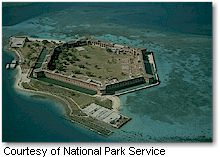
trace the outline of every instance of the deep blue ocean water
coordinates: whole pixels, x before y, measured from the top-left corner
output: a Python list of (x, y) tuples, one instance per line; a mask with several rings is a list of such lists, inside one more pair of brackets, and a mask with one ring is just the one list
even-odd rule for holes
[[(102, 142), (130, 142), (176, 142), (183, 141), (187, 142), (212, 141), (212, 8), (211, 3), (92, 3), (73, 3), (69, 4), (65, 3), (18, 3), (3, 3), (3, 51), (2, 56), (3, 60), (2, 67), (2, 99), (3, 141), (54, 142), (81, 142), (85, 141)], [(14, 88), (14, 83), (17, 71), (5, 70), (5, 64), (13, 59), (13, 53), (6, 51), (5, 47), (7, 43), (7, 38), (12, 35), (26, 35), (44, 38), (58, 39), (67, 41), (78, 36), (88, 35), (92, 35), (99, 39), (111, 41), (136, 47), (145, 47), (150, 50), (154, 51), (158, 72), (161, 82), (159, 86), (149, 89), (121, 96), (121, 105), (120, 109), (122, 113), (132, 118), (132, 120), (108, 138), (103, 137), (84, 128), (76, 124), (68, 122), (63, 118), (65, 114), (62, 105), (47, 98), (37, 98), (27, 93), (19, 91)]]

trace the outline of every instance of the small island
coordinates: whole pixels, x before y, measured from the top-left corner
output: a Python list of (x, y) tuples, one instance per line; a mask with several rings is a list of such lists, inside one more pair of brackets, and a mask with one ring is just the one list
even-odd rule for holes
[(133, 117), (128, 117), (120, 113), (119, 109), (120, 105), (120, 100), (118, 96), (120, 95), (155, 86), (160, 83), (153, 53), (144, 48), (133, 48), (126, 45), (120, 45), (116, 43), (101, 41), (91, 37), (83, 37), (67, 42), (56, 40), (42, 39), (23, 36), (15, 36), (9, 38), (9, 50), (15, 52), (17, 58), (10, 63), (6, 65), (7, 69), (18, 67), (19, 71), (19, 76), (17, 79), (16, 86), (21, 89), (30, 92), (40, 94), (54, 98), (64, 104), (66, 112), (66, 119), (82, 125), (87, 128), (104, 136), (108, 136), (128, 122)]

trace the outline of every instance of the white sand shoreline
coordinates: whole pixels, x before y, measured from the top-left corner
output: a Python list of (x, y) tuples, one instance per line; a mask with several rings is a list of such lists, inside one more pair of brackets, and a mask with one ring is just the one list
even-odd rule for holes
[(103, 96), (99, 96), (105, 98), (106, 98), (112, 101), (112, 110), (116, 112), (119, 112), (120, 106), (120, 100), (118, 96), (110, 95), (107, 95)]
[[(58, 103), (62, 105), (62, 109), (61, 110), (63, 114), (68, 115), (68, 112), (65, 111), (65, 109), (67, 107), (71, 110), (69, 107), (69, 105), (65, 103), (65, 99), (64, 101), (63, 98), (57, 96), (50, 93), (40, 91), (36, 91), (28, 89), (25, 89), (22, 85), (23, 82), (30, 81), (30, 79), (25, 76), (27, 76), (26, 74), (22, 74), (22, 71), (20, 65), (18, 65), (16, 69), (18, 70), (18, 74), (17, 72), (16, 77), (14, 84), (14, 87), (16, 91), (21, 92), (26, 96), (32, 96), (36, 95), (43, 96), (47, 98), (52, 101), (52, 97), (58, 100), (54, 102), (57, 103)], [(66, 105), (66, 107), (65, 106), (63, 105)], [(69, 116), (71, 116), (70, 114)], [(24, 81), (25, 80), (27, 81)]]

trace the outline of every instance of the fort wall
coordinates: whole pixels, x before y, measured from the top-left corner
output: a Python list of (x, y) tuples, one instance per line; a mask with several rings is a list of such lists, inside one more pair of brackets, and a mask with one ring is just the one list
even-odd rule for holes
[(86, 82), (75, 78), (70, 78), (64, 75), (55, 73), (49, 71), (43, 70), (44, 72), (45, 77), (60, 81), (61, 81), (75, 85), (90, 89), (97, 91), (99, 91), (98, 85), (95, 84), (90, 82)]
[(120, 45), (108, 42), (105, 42), (97, 40), (87, 40), (87, 44), (90, 45), (98, 46), (102, 48), (106, 48), (110, 49), (114, 52), (119, 53), (124, 53), (128, 54), (129, 53), (133, 55), (139, 55), (143, 52), (146, 52), (146, 49), (135, 48), (131, 48), (127, 46)]
[(145, 79), (143, 79), (145, 78), (141, 76), (141, 77), (134, 78), (127, 80), (122, 81), (111, 84), (106, 85), (106, 89), (105, 90), (106, 94), (115, 94), (115, 91), (120, 90), (124, 88), (127, 88), (132, 86), (139, 85), (143, 83), (146, 83)]
[(133, 48), (126, 46), (116, 44), (109, 42), (105, 42), (97, 40), (88, 39), (86, 40), (77, 40), (69, 42), (63, 44), (64, 47), (74, 47), (87, 45), (91, 45), (98, 46), (98, 47), (111, 49), (113, 52), (122, 53), (129, 53), (134, 55), (138, 55), (143, 52), (146, 52), (146, 49), (142, 48), (144, 49), (138, 48)]

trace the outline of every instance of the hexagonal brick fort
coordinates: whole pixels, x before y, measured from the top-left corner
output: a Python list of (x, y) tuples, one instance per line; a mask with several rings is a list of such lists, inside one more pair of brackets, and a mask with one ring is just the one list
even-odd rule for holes
[[(149, 52), (145, 49), (141, 48), (132, 48), (130, 47), (103, 41), (92, 39), (80, 39), (69, 42), (63, 43), (62, 45), (58, 46), (51, 52), (47, 54), (41, 66), (33, 69), (32, 76), (35, 78), (47, 78), (63, 82), (66, 84), (72, 85), (91, 90), (96, 91), (97, 94), (104, 95), (119, 95), (145, 88), (154, 86), (159, 84), (159, 79), (154, 58), (153, 52)], [(107, 51), (113, 54), (117, 57), (117, 55), (123, 56), (117, 60), (120, 65), (119, 69), (114, 70), (121, 70), (123, 75), (122, 79), (111, 77), (103, 79), (100, 79), (88, 76), (72, 77), (61, 73), (57, 73), (49, 68), (55, 55), (62, 53), (62, 49), (69, 48), (76, 48), (79, 52), (84, 50), (83, 46), (93, 46), (98, 47)]]

